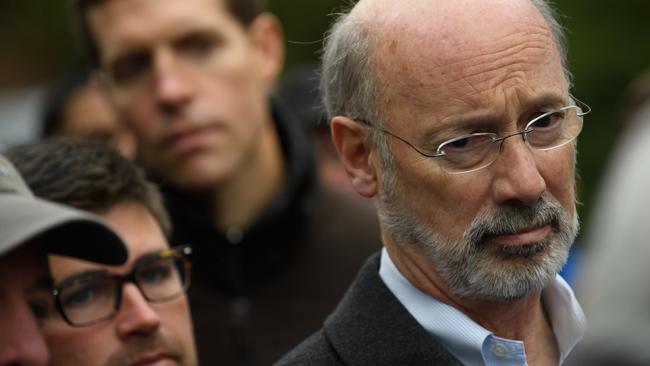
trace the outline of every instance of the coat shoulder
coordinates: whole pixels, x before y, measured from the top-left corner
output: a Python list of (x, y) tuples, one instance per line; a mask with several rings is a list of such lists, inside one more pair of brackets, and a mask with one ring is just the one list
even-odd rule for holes
[(345, 365), (338, 357), (334, 349), (325, 337), (323, 330), (320, 330), (307, 338), (275, 364), (277, 366), (292, 366), (307, 365), (332, 366)]

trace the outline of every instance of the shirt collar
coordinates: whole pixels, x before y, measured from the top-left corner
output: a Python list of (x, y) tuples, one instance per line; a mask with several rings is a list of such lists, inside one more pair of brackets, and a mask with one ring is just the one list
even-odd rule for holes
[(566, 281), (559, 275), (557, 275), (554, 282), (542, 291), (542, 303), (550, 319), (560, 352), (561, 356), (560, 361), (563, 362), (579, 341), (583, 338), (586, 327), (586, 319), (582, 309), (577, 300), (573, 291)]
[[(511, 341), (496, 337), (492, 333), (475, 322), (459, 310), (436, 299), (414, 287), (399, 271), (395, 266), (385, 248), (383, 247), (380, 262), (379, 275), (390, 290), (418, 323), (437, 339), (455, 356), (465, 364), (480, 365), (486, 364), (485, 345), (497, 339), (510, 343), (510, 345), (523, 351), (523, 343), (519, 341)], [(550, 318), (561, 355), (560, 361), (563, 362), (584, 334), (586, 321), (582, 310), (572, 290), (566, 282), (558, 275), (555, 279), (542, 293), (542, 303)]]

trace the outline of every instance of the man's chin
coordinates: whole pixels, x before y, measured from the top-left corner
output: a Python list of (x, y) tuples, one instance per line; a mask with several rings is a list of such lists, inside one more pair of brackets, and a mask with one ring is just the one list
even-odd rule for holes
[(534, 277), (528, 276), (523, 276), (518, 272), (513, 272), (505, 276), (502, 272), (497, 275), (483, 275), (478, 284), (474, 284), (457, 294), (459, 295), (478, 300), (503, 301), (514, 301), (522, 299), (537, 291), (541, 290), (548, 286), (556, 275), (547, 273), (544, 275), (537, 273)]
[(167, 181), (172, 184), (176, 188), (185, 191), (190, 191), (190, 192), (211, 190), (218, 186), (222, 180), (219, 175), (212, 175), (204, 174), (204, 172), (200, 172), (192, 171), (192, 173), (184, 174), (178, 174), (168, 177)]
[(561, 269), (566, 259), (566, 253), (560, 253), (560, 248), (554, 248), (546, 242), (525, 245), (507, 246), (500, 245), (496, 246), (489, 245), (481, 247), (481, 252), (473, 254), (472, 259), (463, 263), (456, 263), (454, 272), (448, 272), (447, 281), (452, 292), (464, 297), (483, 300), (506, 301), (518, 300), (546, 287), (550, 284)]
[(167, 182), (180, 189), (190, 191), (202, 191), (208, 189), (212, 190), (222, 184), (232, 172), (224, 164), (214, 163), (219, 160), (214, 158), (210, 159), (202, 159), (189, 159), (173, 164), (166, 168), (161, 168), (157, 169), (157, 174)]

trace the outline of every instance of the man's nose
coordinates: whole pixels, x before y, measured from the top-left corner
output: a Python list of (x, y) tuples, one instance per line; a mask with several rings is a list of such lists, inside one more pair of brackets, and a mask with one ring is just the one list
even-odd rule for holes
[(161, 108), (174, 110), (179, 108), (188, 103), (191, 99), (194, 88), (192, 76), (188, 67), (170, 51), (166, 50), (157, 53), (154, 59), (153, 74), (154, 91), (156, 99)]
[(160, 318), (157, 312), (151, 306), (137, 287), (131, 283), (124, 284), (121, 306), (116, 318), (116, 330), (120, 339), (124, 340), (134, 336), (146, 336), (155, 332), (160, 326)]
[(49, 359), (49, 354), (44, 340), (40, 332), (37, 322), (28, 305), (25, 303), (18, 306), (14, 306), (0, 314), (0, 366), (27, 365), (38, 366), (45, 365)]
[(494, 169), (496, 173), (493, 183), (493, 193), (496, 203), (501, 204), (511, 201), (517, 201), (526, 205), (534, 204), (546, 189), (546, 183), (538, 168), (533, 151), (518, 134), (503, 141), (501, 146), (500, 155), (495, 163)]

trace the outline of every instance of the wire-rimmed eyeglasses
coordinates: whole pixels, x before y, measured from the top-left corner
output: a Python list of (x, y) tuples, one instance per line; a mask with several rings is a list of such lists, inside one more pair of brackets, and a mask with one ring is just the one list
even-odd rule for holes
[(122, 299), (122, 288), (125, 283), (130, 282), (135, 284), (147, 301), (152, 302), (162, 302), (171, 300), (178, 297), (188, 289), (190, 280), (190, 263), (188, 256), (191, 252), (191, 248), (185, 245), (171, 248), (143, 256), (135, 263), (130, 272), (124, 275), (111, 274), (104, 270), (83, 272), (65, 279), (55, 286), (54, 293), (55, 304), (67, 323), (74, 326), (88, 326), (113, 316), (119, 311)]
[(421, 155), (430, 158), (437, 158), (442, 168), (450, 174), (459, 174), (473, 172), (484, 168), (492, 164), (497, 158), (501, 150), (502, 144), (506, 139), (514, 136), (521, 135), (527, 145), (536, 150), (550, 150), (566, 145), (575, 139), (581, 131), (583, 126), (583, 116), (591, 112), (591, 108), (574, 97), (575, 104), (565, 106), (536, 116), (526, 124), (523, 130), (501, 136), (494, 133), (484, 132), (465, 134), (442, 142), (434, 149), (428, 149), (419, 147), (400, 136), (386, 129), (377, 127), (362, 119), (355, 120), (401, 141)]

